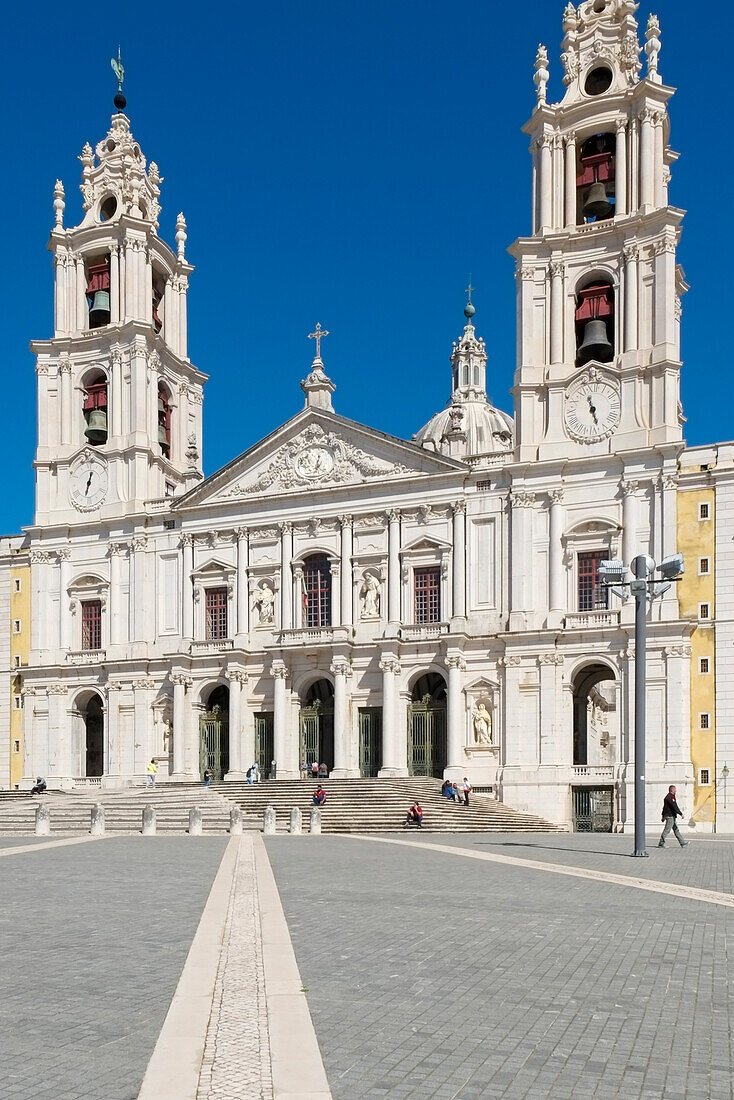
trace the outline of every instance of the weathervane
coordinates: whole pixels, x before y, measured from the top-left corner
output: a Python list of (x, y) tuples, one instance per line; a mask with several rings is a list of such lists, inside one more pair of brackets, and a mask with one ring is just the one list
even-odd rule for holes
[(328, 330), (322, 330), (320, 322), (317, 322), (314, 333), (308, 334), (308, 338), (316, 340), (316, 352), (315, 359), (321, 359), (320, 348), (321, 340), (330, 334)]
[(467, 321), (471, 323), (471, 319), (475, 313), (475, 308), (473, 305), (471, 297), (472, 293), (476, 288), (473, 287), (471, 283), (471, 273), (470, 276), (469, 285), (464, 289), (468, 296), (468, 300), (464, 308), (464, 314), (467, 319)]
[(122, 91), (125, 71), (122, 63), (120, 47), (118, 45), (118, 54), (117, 59), (111, 58), (111, 66), (114, 72), (118, 82), (118, 91), (114, 98), (114, 104), (120, 110), (124, 110), (126, 103), (126, 99)]

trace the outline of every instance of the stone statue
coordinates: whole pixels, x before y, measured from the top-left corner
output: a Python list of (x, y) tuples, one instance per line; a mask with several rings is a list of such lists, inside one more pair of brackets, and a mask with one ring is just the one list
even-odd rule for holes
[(255, 599), (255, 604), (259, 612), (259, 622), (261, 625), (272, 624), (274, 620), (274, 602), (275, 598), (274, 593), (266, 580), (260, 588)]
[(370, 619), (379, 618), (380, 612), (380, 582), (374, 574), (370, 573), (365, 573), (362, 586), (360, 590), (361, 614), (361, 619)]
[(163, 743), (164, 753), (170, 755), (172, 751), (173, 725), (171, 715), (166, 715), (163, 720)]
[(473, 712), (473, 724), (475, 740), (477, 744), (484, 745), (492, 745), (492, 718), (484, 703), (480, 702), (475, 708)]

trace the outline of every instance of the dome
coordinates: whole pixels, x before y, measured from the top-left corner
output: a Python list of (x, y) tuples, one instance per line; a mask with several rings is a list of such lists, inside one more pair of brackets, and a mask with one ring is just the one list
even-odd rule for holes
[[(466, 434), (466, 454), (508, 453), (513, 448), (514, 434), (514, 422), (511, 416), (489, 404), (486, 400), (467, 400), (459, 403), (452, 402), (447, 408), (434, 415), (431, 419), (414, 437), (414, 441), (422, 445), (434, 446), (437, 451), (448, 453), (449, 445), (447, 438), (453, 427), (452, 423), (456, 418), (458, 430)], [(457, 408), (463, 414), (460, 419), (456, 415)]]

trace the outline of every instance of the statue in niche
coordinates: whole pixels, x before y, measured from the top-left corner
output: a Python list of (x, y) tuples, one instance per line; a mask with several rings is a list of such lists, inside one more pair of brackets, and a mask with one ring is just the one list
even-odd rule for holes
[(274, 619), (274, 604), (275, 596), (273, 590), (265, 580), (259, 589), (254, 601), (259, 613), (259, 625), (273, 624)]
[(361, 619), (372, 619), (379, 618), (380, 612), (380, 581), (373, 573), (365, 573), (360, 591), (361, 615)]
[(170, 714), (166, 714), (163, 718), (163, 746), (164, 754), (168, 754), (170, 756), (172, 753), (173, 731), (173, 724)]
[(492, 718), (490, 713), (484, 703), (480, 702), (473, 710), (473, 725), (475, 741), (478, 745), (492, 745)]

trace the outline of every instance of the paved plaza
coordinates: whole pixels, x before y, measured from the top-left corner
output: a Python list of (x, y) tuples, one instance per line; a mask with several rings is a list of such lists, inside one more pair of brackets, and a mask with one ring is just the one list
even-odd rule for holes
[(368, 839), (330, 836), (156, 837), (54, 840), (27, 838), (0, 841), (1, 938), (0, 979), (0, 1098), (70, 1100), (304, 1100), (336, 1098), (616, 1098), (732, 1100), (732, 967), (734, 842), (695, 838), (687, 850), (650, 848), (650, 860), (631, 859), (632, 837), (607, 835), (451, 836), (408, 833)]

